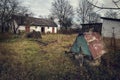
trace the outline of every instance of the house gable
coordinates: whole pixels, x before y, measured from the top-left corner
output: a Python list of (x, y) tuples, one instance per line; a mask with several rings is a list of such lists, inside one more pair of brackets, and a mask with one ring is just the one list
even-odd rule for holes
[[(106, 18), (102, 18), (103, 20), (102, 32), (102, 36), (105, 37), (106, 37), (113, 38), (111, 37), (119, 38), (120, 40), (120, 19)], [(114, 37), (113, 35), (114, 33)]]

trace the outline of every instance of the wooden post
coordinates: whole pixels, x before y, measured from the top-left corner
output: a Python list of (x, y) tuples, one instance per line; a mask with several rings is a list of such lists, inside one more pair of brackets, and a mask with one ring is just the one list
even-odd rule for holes
[(116, 46), (115, 35), (114, 29), (116, 28), (112, 27), (113, 31), (111, 41), (111, 45), (113, 48), (115, 53), (116, 50)]

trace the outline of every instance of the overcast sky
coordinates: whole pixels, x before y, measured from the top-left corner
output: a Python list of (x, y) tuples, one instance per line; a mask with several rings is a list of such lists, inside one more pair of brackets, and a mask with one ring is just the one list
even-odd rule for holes
[[(54, 0), (20, 0), (21, 3), (22, 1), (23, 6), (25, 6), (29, 8), (34, 14), (35, 17), (36, 15), (36, 17), (40, 15), (42, 16), (46, 16), (50, 14), (51, 4)], [(104, 4), (104, 6), (108, 7), (112, 7), (110, 6), (114, 7), (113, 3), (112, 5), (112, 0), (98, 0), (98, 4), (97, 5), (99, 6), (103, 4)], [(69, 0), (71, 5), (72, 5), (74, 9), (78, 6), (78, 4), (79, 0)], [(95, 1), (97, 0), (93, 0)]]

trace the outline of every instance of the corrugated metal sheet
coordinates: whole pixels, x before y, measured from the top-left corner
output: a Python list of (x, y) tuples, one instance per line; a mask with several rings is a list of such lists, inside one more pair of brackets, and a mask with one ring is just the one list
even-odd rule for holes
[(106, 51), (105, 52), (105, 47), (101, 37), (99, 33), (93, 32), (86, 32), (84, 36), (88, 44), (91, 54), (93, 57), (93, 59), (96, 59), (102, 56)]

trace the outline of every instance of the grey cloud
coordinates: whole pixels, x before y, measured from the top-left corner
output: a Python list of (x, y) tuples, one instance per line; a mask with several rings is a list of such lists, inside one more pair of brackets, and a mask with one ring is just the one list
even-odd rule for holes
[[(39, 16), (37, 15), (43, 15), (43, 16), (47, 15), (45, 16), (49, 15), (51, 7), (51, 4), (53, 0), (18, 0), (22, 2), (24, 6), (28, 7), (34, 14), (35, 12), (35, 15)], [(115, 7), (115, 6), (112, 2), (112, 0), (98, 0), (98, 3), (98, 4), (96, 5), (101, 6), (103, 3), (105, 7)], [(68, 0), (71, 2), (71, 6), (72, 4), (75, 9), (78, 5), (78, 1), (80, 0)], [(96, 1), (97, 1), (97, 0), (93, 0)], [(120, 2), (119, 5), (120, 7)]]
[(24, 6), (28, 7), (35, 15), (39, 16), (40, 15), (44, 15), (42, 16), (47, 15), (48, 15), (50, 6), (51, 6), (51, 0), (19, 0), (22, 1)]

